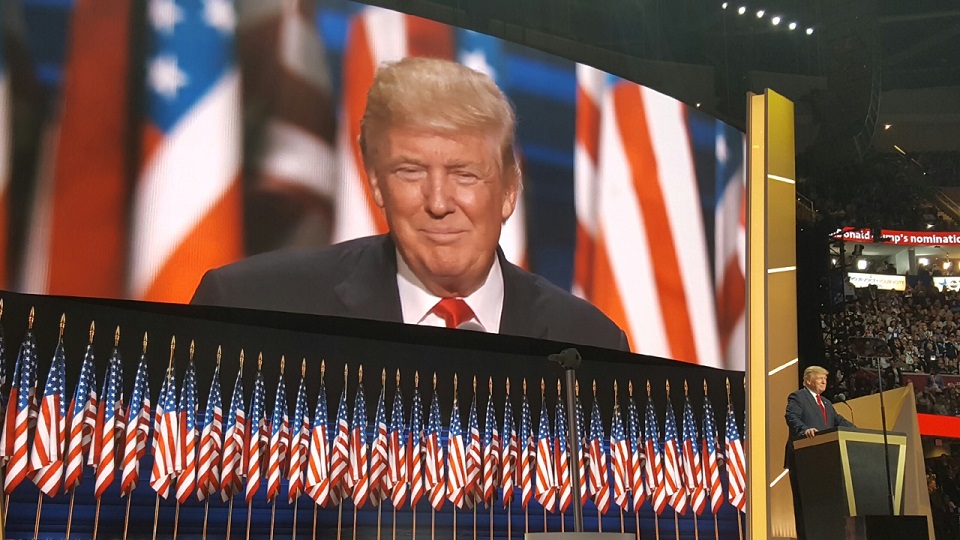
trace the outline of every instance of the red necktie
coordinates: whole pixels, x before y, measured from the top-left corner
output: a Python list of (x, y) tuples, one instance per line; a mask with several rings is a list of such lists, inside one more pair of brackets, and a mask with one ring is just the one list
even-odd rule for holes
[(475, 314), (462, 298), (443, 298), (432, 308), (431, 312), (443, 319), (447, 328), (457, 328), (464, 322), (468, 321), (475, 318)]
[(816, 397), (818, 405), (820, 406), (823, 416), (825, 426), (827, 423), (827, 414), (825, 408), (825, 407), (819, 394)]

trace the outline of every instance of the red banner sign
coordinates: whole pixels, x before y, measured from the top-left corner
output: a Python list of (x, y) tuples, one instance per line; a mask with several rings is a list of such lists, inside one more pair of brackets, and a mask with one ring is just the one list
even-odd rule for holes
[[(916, 246), (943, 245), (951, 245), (960, 246), (960, 232), (926, 231), (904, 231), (881, 229), (881, 235), (884, 243), (893, 245)], [(846, 227), (835, 232), (832, 236), (836, 239), (842, 239), (848, 242), (869, 243), (873, 242), (873, 236), (870, 228), (860, 228)]]

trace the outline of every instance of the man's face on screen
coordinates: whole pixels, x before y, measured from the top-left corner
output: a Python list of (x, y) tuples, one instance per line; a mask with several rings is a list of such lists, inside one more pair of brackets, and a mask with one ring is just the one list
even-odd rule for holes
[(373, 153), (368, 172), (375, 201), (382, 208), (401, 255), (414, 273), (433, 294), (440, 296), (467, 296), (478, 288), (486, 277), (495, 256), (502, 224), (513, 213), (517, 195), (517, 183), (505, 177), (500, 164), (496, 142), (484, 133), (451, 133), (391, 126), (381, 137)]

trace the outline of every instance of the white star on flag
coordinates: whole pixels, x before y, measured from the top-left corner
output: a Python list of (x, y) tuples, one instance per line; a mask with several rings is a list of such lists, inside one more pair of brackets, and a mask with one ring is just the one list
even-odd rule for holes
[(480, 49), (470, 51), (465, 51), (460, 54), (460, 63), (469, 68), (489, 76), (491, 79), (496, 80), (496, 74), (494, 69), (487, 61), (485, 53)]
[(234, 32), (236, 24), (236, 15), (230, 0), (205, 0), (203, 17), (205, 22), (210, 26), (225, 34)]
[(165, 55), (155, 58), (150, 62), (148, 78), (151, 87), (155, 92), (168, 99), (175, 99), (177, 95), (178, 90), (188, 83), (188, 78), (185, 72), (181, 71), (178, 66), (176, 57)]
[(180, 7), (176, 5), (175, 0), (151, 0), (149, 7), (149, 17), (152, 25), (158, 31), (169, 35), (174, 33), (175, 25), (183, 20), (183, 13)]

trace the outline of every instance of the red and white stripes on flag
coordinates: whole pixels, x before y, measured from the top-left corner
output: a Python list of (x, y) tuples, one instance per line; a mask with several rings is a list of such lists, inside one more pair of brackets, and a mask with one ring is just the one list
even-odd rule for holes
[[(287, 458), (289, 446), (289, 419), (286, 400), (286, 393), (283, 375), (283, 371), (281, 370), (275, 399), (274, 410), (270, 423), (270, 433), (267, 456), (267, 501), (272, 502), (279, 496), (281, 487), (281, 479), (287, 466)], [(284, 360), (280, 360), (283, 366)]]
[(254, 168), (256, 193), (270, 193), (296, 205), (303, 212), (326, 211), (335, 191), (336, 165), (333, 148), (335, 121), (329, 68), (323, 43), (317, 31), (315, 0), (240, 0), (239, 5), (238, 43), (243, 75), (244, 98), (247, 110), (261, 111), (263, 116), (255, 120), (260, 128)]
[(67, 433), (67, 458), (64, 487), (65, 491), (75, 489), (79, 484), (83, 476), (84, 460), (84, 454), (89, 454), (94, 435), (98, 405), (95, 375), (95, 364), (92, 344), (88, 344), (74, 396), (68, 408)]
[(483, 463), (482, 459), (483, 447), (479, 429), (476, 405), (476, 393), (474, 393), (468, 421), (468, 431), (465, 435), (466, 451), (466, 472), (464, 494), (464, 505), (468, 508), (472, 508), (481, 502), (483, 494)]
[(197, 486), (197, 439), (196, 416), (197, 410), (196, 399), (196, 373), (195, 366), (191, 357), (184, 379), (179, 407), (177, 413), (178, 430), (175, 451), (175, 472), (177, 476), (176, 497), (181, 504), (186, 502), (193, 493)]
[(328, 410), (326, 399), (325, 383), (322, 375), (313, 424), (310, 431), (310, 435), (306, 477), (304, 489), (317, 505), (324, 506), (330, 503), (332, 491), (330, 474), (331, 460), (331, 450), (328, 435)]
[[(718, 132), (716, 137), (717, 177), (717, 203), (714, 221), (715, 253), (715, 280), (721, 353), (725, 355), (727, 369), (745, 370), (746, 349), (745, 312), (746, 225), (745, 152), (745, 138), (742, 134), (718, 122)], [(723, 128), (728, 129), (734, 133), (727, 133)]]
[(606, 75), (586, 66), (578, 66), (577, 125), (575, 160), (575, 190), (578, 226), (575, 284), (578, 291), (627, 331), (633, 351), (722, 368), (709, 255), (705, 239), (699, 191), (684, 105), (670, 97), (629, 82), (608, 80)]
[(42, 492), (51, 497), (58, 493), (63, 477), (65, 456), (66, 431), (65, 368), (65, 357), (62, 338), (58, 344), (48, 375), (43, 396), (40, 402), (39, 413), (31, 450), (30, 467), (34, 482)]
[(218, 362), (212, 379), (199, 445), (197, 488), (198, 500), (205, 500), (220, 489), (220, 464), (223, 441), (222, 435), (223, 427), (223, 418), (220, 376), (219, 353), (218, 349)]
[[(43, 165), (38, 172), (28, 230), (27, 248), (23, 262), (21, 290), (29, 293), (117, 298), (124, 296), (128, 210), (127, 212), (128, 126), (130, 26), (133, 4), (128, 0), (77, 0), (72, 7), (69, 49), (59, 101), (59, 114), (44, 128), (39, 161)], [(90, 136), (91, 126), (96, 126), (97, 136)]]
[(545, 510), (552, 513), (556, 509), (557, 497), (557, 478), (555, 465), (554, 442), (551, 432), (551, 424), (547, 410), (545, 397), (542, 396), (541, 405), (540, 421), (536, 446), (536, 474), (535, 497)]
[(741, 512), (745, 512), (746, 502), (746, 478), (745, 455), (737, 424), (732, 407), (728, 407), (725, 428), (725, 441), (726, 467), (728, 483), (728, 501)]
[(176, 401), (176, 386), (173, 367), (168, 368), (167, 376), (162, 388), (154, 418), (152, 453), (154, 460), (149, 482), (152, 489), (161, 497), (165, 499), (169, 496), (171, 486), (176, 473), (176, 460), (179, 431), (179, 426)]
[(377, 410), (375, 414), (375, 436), (370, 448), (371, 457), (369, 474), (370, 478), (370, 500), (376, 506), (389, 497), (388, 486), (388, 454), (389, 442), (385, 411), (385, 387), (383, 387), (378, 401)]
[(310, 450), (310, 443), (311, 429), (308, 409), (305, 378), (302, 374), (297, 396), (294, 415), (291, 421), (290, 456), (288, 474), (288, 503), (292, 504), (305, 490), (304, 472)]

